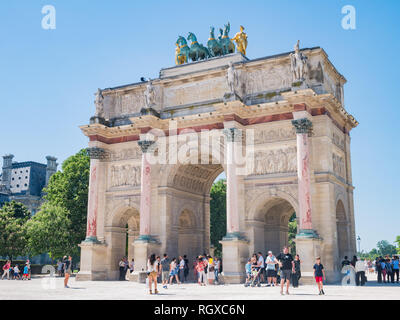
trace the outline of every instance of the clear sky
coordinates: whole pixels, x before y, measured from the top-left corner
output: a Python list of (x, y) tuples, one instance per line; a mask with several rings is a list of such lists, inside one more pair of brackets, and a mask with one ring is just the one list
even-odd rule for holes
[[(361, 249), (368, 250), (375, 246), (377, 241), (385, 239), (391, 242), (400, 234), (400, 213), (395, 199), (400, 196), (399, 187), (400, 132), (399, 128), (400, 108), (397, 95), (400, 89), (400, 1), (307, 0), (217, 1), (137, 1), (17, 0), (0, 2), (0, 154), (13, 153), (16, 161), (34, 160), (45, 163), (45, 156), (50, 154), (58, 157), (60, 163), (68, 157), (87, 145), (87, 138), (80, 132), (78, 125), (87, 124), (94, 111), (94, 94), (97, 89), (138, 82), (141, 76), (156, 78), (160, 68), (174, 65), (175, 42), (178, 35), (186, 36), (189, 31), (196, 33), (200, 42), (207, 42), (210, 26), (221, 27), (230, 20), (232, 36), (244, 24), (249, 38), (247, 57), (254, 58), (290, 51), (297, 40), (301, 39), (301, 47), (321, 46), (325, 49), (334, 65), (348, 80), (345, 89), (345, 107), (361, 124), (351, 132), (356, 233), (361, 236)], [(344, 30), (341, 24), (342, 16), (341, 10), (344, 5), (353, 5), (356, 10), (356, 30)], [(53, 5), (56, 9), (56, 30), (44, 30), (41, 26), (43, 5)]]

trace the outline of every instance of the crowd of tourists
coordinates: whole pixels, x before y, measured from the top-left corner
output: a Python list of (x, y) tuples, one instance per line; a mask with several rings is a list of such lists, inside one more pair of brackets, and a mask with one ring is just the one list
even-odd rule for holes
[(390, 256), (381, 257), (383, 256), (378, 257), (374, 260), (368, 260), (354, 256), (351, 262), (346, 255), (342, 263), (342, 270), (345, 266), (349, 266), (354, 271), (356, 276), (355, 281), (357, 286), (361, 285), (362, 287), (368, 281), (366, 275), (375, 273), (377, 276), (377, 283), (399, 283), (399, 257), (395, 256), (389, 257)]
[[(293, 287), (298, 287), (301, 276), (301, 263), (299, 255), (292, 256), (286, 246), (279, 255), (275, 256), (270, 250), (264, 259), (261, 252), (256, 253), (249, 259), (245, 266), (246, 278), (245, 286), (260, 287), (263, 283), (267, 287), (275, 287), (280, 281), (280, 293), (284, 296), (284, 287), (286, 286), (285, 294), (289, 295), (289, 287), (292, 282)], [(166, 289), (174, 283), (180, 284), (187, 281), (190, 269), (189, 261), (185, 255), (170, 259), (166, 253), (162, 258), (153, 254), (148, 258), (147, 265), (147, 278), (149, 289), (149, 293), (153, 295), (153, 286), (155, 295), (159, 292), (156, 284), (161, 283), (163, 288)], [(222, 260), (217, 257), (212, 257), (206, 253), (195, 258), (192, 265), (194, 281), (201, 286), (216, 284), (220, 284), (220, 275), (222, 271)], [(314, 275), (318, 288), (319, 295), (325, 294), (323, 288), (323, 281), (325, 281), (325, 271), (320, 258), (317, 258), (314, 267)]]
[(394, 256), (390, 258), (389, 256), (385, 256), (385, 257), (380, 256), (374, 261), (373, 262), (374, 268), (377, 274), (377, 282), (380, 283), (399, 283), (399, 256)]
[(27, 259), (25, 265), (26, 266), (21, 267), (17, 264), (16, 263), (13, 267), (10, 259), (3, 265), (3, 273), (1, 279), (3, 280), (6, 276), (8, 280), (31, 280), (31, 265), (29, 259)]
[(147, 270), (149, 289), (149, 294), (153, 293), (152, 288), (154, 283), (154, 293), (158, 294), (157, 283), (161, 283), (164, 289), (168, 289), (168, 285), (177, 284), (181, 284), (189, 281), (189, 277), (190, 269), (192, 269), (194, 281), (203, 286), (215, 284), (219, 284), (219, 275), (222, 271), (222, 265), (221, 260), (217, 257), (212, 257), (204, 253), (195, 258), (191, 266), (189, 260), (186, 255), (180, 256), (178, 258), (174, 257), (171, 260), (166, 252), (162, 258), (153, 254), (148, 258), (147, 266)]

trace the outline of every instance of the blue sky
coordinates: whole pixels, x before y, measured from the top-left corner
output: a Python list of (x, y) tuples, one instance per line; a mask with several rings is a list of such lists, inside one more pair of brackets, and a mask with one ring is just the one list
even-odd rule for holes
[[(0, 154), (13, 153), (16, 161), (30, 160), (44, 162), (47, 154), (57, 156), (60, 162), (87, 145), (87, 139), (77, 127), (87, 123), (94, 110), (94, 94), (97, 89), (135, 82), (142, 76), (157, 78), (160, 68), (174, 65), (175, 42), (178, 35), (186, 35), (190, 31), (196, 34), (200, 42), (207, 42), (210, 24), (218, 28), (230, 20), (232, 36), (243, 23), (249, 36), (248, 57), (255, 58), (290, 51), (298, 38), (302, 47), (320, 46), (325, 49), (334, 65), (348, 80), (345, 90), (345, 107), (361, 124), (351, 132), (354, 197), (357, 235), (361, 237), (361, 248), (368, 251), (380, 240), (385, 239), (392, 242), (400, 232), (400, 212), (394, 198), (400, 197), (399, 186), (400, 133), (399, 129), (400, 109), (397, 97), (400, 87), (400, 1), (339, 1), (289, 0), (271, 1), (134, 1), (17, 0), (0, 2)], [(344, 30), (341, 26), (343, 5), (353, 5), (356, 10), (356, 30)], [(56, 30), (41, 29), (43, 5), (53, 5), (56, 9)]]

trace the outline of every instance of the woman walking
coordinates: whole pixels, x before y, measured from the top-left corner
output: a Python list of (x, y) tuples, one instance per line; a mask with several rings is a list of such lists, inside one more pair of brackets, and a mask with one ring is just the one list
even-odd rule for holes
[(180, 281), (178, 277), (179, 266), (177, 265), (176, 258), (174, 257), (171, 262), (170, 267), (170, 277), (169, 282), (171, 286), (172, 284), (173, 278), (175, 277), (177, 284), (180, 284)]
[(124, 280), (125, 272), (124, 274), (125, 267), (125, 263), (124, 258), (121, 258), (120, 262), (119, 263), (119, 280), (122, 281)]
[(11, 262), (9, 259), (3, 267), (3, 270), (2, 281), (5, 276), (6, 275), (7, 275), (7, 279), (10, 280), (10, 272)]
[(292, 283), (293, 287), (297, 288), (299, 285), (299, 280), (301, 277), (301, 266), (300, 268), (301, 262), (298, 254), (296, 254), (294, 261), (295, 272), (292, 275)]
[(201, 286), (205, 286), (207, 282), (206, 277), (205, 269), (206, 265), (207, 262), (204, 262), (202, 256), (199, 256), (196, 268), (198, 275), (198, 284)]
[(69, 278), (72, 273), (72, 257), (70, 256), (68, 256), (68, 260), (66, 260), (65, 265), (65, 271), (64, 286), (65, 288), (69, 288), (68, 284)]
[(156, 258), (155, 254), (152, 254), (149, 258), (147, 264), (147, 270), (149, 285), (149, 293), (152, 294), (152, 282), (154, 282), (154, 293), (157, 294), (159, 293), (157, 289), (157, 279), (159, 268), (159, 263), (157, 259)]

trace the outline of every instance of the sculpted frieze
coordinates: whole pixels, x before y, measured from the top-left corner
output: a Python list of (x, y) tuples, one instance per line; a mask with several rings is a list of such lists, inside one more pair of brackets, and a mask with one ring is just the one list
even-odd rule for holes
[(345, 178), (345, 165), (344, 160), (342, 156), (335, 154), (337, 153), (332, 153), (333, 166), (333, 170), (335, 174), (343, 178)]
[(266, 142), (270, 142), (283, 140), (294, 139), (295, 135), (294, 129), (295, 128), (292, 127), (288, 128), (268, 129), (256, 130), (254, 140), (255, 144), (260, 144)]
[(297, 172), (297, 147), (290, 147), (290, 148), (274, 150), (266, 151), (259, 151), (255, 153), (254, 162), (254, 169), (253, 174), (258, 175), (270, 174), (274, 173), (278, 173)]
[(135, 166), (128, 164), (125, 165), (115, 165), (111, 166), (110, 173), (110, 187), (131, 186), (136, 186), (140, 185), (141, 181), (141, 166)]

